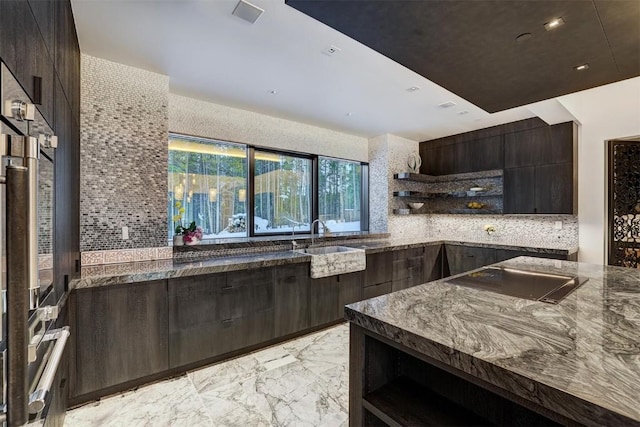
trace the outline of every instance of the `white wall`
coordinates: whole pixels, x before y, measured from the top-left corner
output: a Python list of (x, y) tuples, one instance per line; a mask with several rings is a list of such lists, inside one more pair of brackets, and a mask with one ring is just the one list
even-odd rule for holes
[(368, 161), (368, 140), (365, 138), (302, 123), (194, 99), (169, 93), (169, 131), (188, 135), (212, 138), (258, 146), (322, 155), (366, 162)]
[(557, 98), (574, 116), (580, 122), (578, 159), (579, 175), (579, 261), (601, 264), (605, 262), (606, 244), (606, 141), (612, 139), (640, 136), (640, 77), (630, 79)]

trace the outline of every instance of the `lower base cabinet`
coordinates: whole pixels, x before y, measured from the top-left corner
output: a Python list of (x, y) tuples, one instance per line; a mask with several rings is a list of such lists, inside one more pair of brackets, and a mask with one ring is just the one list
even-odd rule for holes
[(310, 325), (314, 327), (337, 321), (344, 318), (344, 305), (356, 302), (362, 299), (362, 290), (363, 272), (355, 272), (336, 276), (332, 276), (316, 279), (310, 279), (309, 288), (309, 303)]
[(446, 262), (443, 271), (443, 277), (459, 274), (498, 262), (505, 261), (516, 257), (523, 256), (564, 260), (577, 260), (577, 256), (571, 256), (556, 254), (532, 252), (515, 250), (455, 245), (445, 244)]
[(75, 290), (70, 296), (69, 315), (72, 333), (70, 381), (70, 404), (74, 405), (167, 375), (172, 375), (203, 364), (298, 333), (334, 323), (344, 319), (344, 305), (436, 280), (449, 273), (455, 274), (520, 255), (562, 257), (555, 255), (453, 245), (434, 245), (367, 255), (367, 270), (317, 279), (310, 279), (308, 263), (295, 264), (173, 279)]
[(167, 284), (166, 280), (84, 289), (75, 292), (75, 307), (69, 307), (76, 312), (70, 329), (75, 335), (75, 366), (71, 370), (75, 373), (71, 391), (72, 396), (80, 396), (168, 370), (169, 366), (168, 353), (168, 329)]
[(274, 269), (266, 269), (252, 270), (176, 279), (170, 279), (168, 284), (169, 332), (169, 368), (184, 366), (267, 341), (275, 337), (274, 313), (275, 309), (275, 286)]

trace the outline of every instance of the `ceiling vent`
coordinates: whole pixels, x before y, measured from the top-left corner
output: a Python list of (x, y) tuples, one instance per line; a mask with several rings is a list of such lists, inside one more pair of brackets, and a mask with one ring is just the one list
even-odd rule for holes
[(252, 24), (260, 17), (264, 10), (244, 0), (240, 0), (231, 14), (242, 19)]
[(455, 102), (449, 101), (438, 105), (438, 107), (443, 108), (450, 108), (456, 106), (454, 105), (458, 105)]

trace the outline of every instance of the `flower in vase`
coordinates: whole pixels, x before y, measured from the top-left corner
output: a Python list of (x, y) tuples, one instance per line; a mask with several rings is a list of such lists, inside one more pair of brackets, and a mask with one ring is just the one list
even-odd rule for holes
[(484, 229), (485, 232), (489, 235), (490, 235), (495, 232), (496, 232), (496, 229), (494, 225), (489, 224), (485, 224)]

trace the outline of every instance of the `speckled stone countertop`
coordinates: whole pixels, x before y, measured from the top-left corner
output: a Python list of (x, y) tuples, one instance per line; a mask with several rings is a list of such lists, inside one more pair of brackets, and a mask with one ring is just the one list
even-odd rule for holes
[(496, 264), (510, 267), (552, 273), (572, 274), (589, 278), (587, 282), (556, 305), (521, 299), (486, 291), (444, 283), (445, 279), (349, 305), (345, 310), (347, 319), (357, 325), (554, 411), (586, 425), (604, 425), (619, 426), (640, 425), (640, 270), (536, 258), (521, 257)]
[[(82, 267), (81, 277), (70, 282), (70, 289), (77, 289), (166, 279), (274, 266), (288, 264), (309, 262), (312, 256), (290, 251), (291, 245), (283, 242), (279, 245), (268, 247), (271, 251), (239, 254), (235, 248), (233, 253), (217, 255), (203, 254), (198, 257), (185, 257), (163, 260), (110, 264)], [(363, 238), (358, 240), (353, 239), (345, 241), (326, 239), (320, 244), (325, 245), (341, 245), (364, 249), (367, 254), (433, 245), (448, 244), (490, 247), (565, 255), (575, 253), (578, 248), (546, 247), (529, 247), (490, 242), (458, 242), (424, 238), (402, 239)]]

